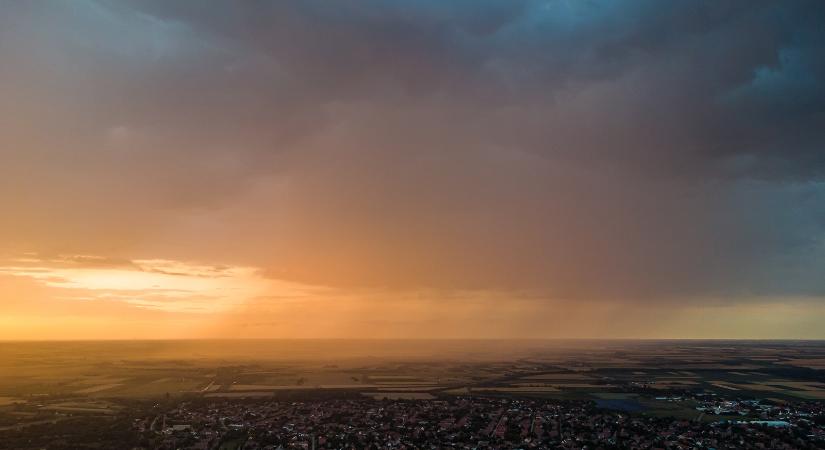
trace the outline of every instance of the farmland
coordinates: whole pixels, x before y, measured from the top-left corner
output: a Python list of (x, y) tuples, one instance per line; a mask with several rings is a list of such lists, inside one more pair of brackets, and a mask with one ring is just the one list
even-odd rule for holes
[(327, 395), (358, 395), (370, 398), (434, 398), (467, 395), (531, 397), (553, 399), (593, 400), (607, 406), (624, 405), (662, 415), (699, 416), (688, 404), (677, 405), (660, 399), (697, 392), (790, 402), (825, 399), (825, 373), (817, 367), (825, 356), (825, 345), (818, 342), (677, 341), (333, 341), (218, 341), (188, 342), (139, 341), (129, 342), (0, 343), (0, 411), (110, 413), (122, 402), (172, 398), (248, 398), (292, 396), (323, 392)]

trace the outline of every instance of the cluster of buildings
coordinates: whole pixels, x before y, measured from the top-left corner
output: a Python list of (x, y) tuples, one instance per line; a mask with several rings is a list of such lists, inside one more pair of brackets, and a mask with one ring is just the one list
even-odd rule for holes
[[(822, 418), (821, 404), (811, 403), (807, 408), (779, 406), (764, 408), (758, 403), (736, 402), (735, 408), (744, 405), (757, 413), (740, 415), (742, 419), (710, 422), (656, 417), (599, 409), (591, 402), (517, 399), (488, 397), (459, 397), (442, 400), (396, 400), (348, 399), (290, 402), (264, 401), (184, 403), (173, 409), (135, 421), (135, 428), (143, 437), (144, 444), (152, 448), (179, 449), (364, 449), (540, 449), (548, 448), (591, 449), (694, 449), (701, 448), (724, 449), (756, 448), (773, 449), (812, 449), (825, 447), (825, 426), (817, 420)], [(714, 408), (715, 399), (699, 407)]]

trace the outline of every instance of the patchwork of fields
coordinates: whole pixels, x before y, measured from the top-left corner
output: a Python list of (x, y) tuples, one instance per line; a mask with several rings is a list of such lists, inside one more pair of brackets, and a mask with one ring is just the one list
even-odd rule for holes
[(461, 342), (432, 344), (430, 352), (405, 342), (397, 352), (385, 343), (369, 348), (370, 342), (357, 343), (367, 350), (336, 351), (320, 347), (347, 345), (334, 341), (320, 341), (314, 349), (300, 342), (305, 353), (298, 353), (285, 342), (271, 343), (285, 354), (280, 358), (265, 341), (248, 342), (185, 344), (189, 347), (176, 349), (176, 343), (131, 342), (127, 343), (0, 344), (0, 410), (36, 409), (108, 414), (117, 409), (119, 402), (137, 399), (180, 397), (247, 398), (305, 394), (320, 392), (392, 399), (426, 399), (455, 395), (522, 396), (567, 399), (591, 399), (604, 406), (648, 410), (667, 415), (693, 417), (699, 414), (687, 404), (676, 407), (668, 399), (681, 394), (699, 392), (785, 402), (825, 399), (825, 370), (820, 366), (825, 357), (825, 344), (815, 342), (625, 341), (588, 342), (562, 341)]

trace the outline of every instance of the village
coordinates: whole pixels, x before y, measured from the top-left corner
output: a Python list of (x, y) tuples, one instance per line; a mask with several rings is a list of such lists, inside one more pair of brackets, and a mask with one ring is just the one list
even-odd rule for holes
[(393, 400), (353, 399), (286, 402), (279, 401), (182, 403), (177, 408), (135, 421), (134, 427), (140, 432), (145, 444), (164, 449), (349, 449), (382, 448), (405, 449), (471, 449), (593, 448), (659, 449), (728, 448), (813, 449), (825, 446), (825, 406), (818, 402), (778, 405), (759, 401), (712, 398), (700, 399), (700, 409), (708, 415), (736, 414), (740, 420), (691, 420), (648, 416), (596, 407), (593, 402), (487, 397), (462, 397), (446, 400)]

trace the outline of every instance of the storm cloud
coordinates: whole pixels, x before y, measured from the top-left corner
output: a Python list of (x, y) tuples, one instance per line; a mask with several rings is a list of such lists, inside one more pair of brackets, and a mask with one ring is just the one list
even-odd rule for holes
[(118, 1), (3, 2), (0, 30), (0, 251), (87, 254), (116, 259), (163, 258), (260, 267), (271, 278), (338, 288), (489, 290), (520, 297), (625, 302), (741, 302), (785, 296), (819, 302), (825, 291), (825, 10), (819, 1), (483, 1), (122, 2)]

